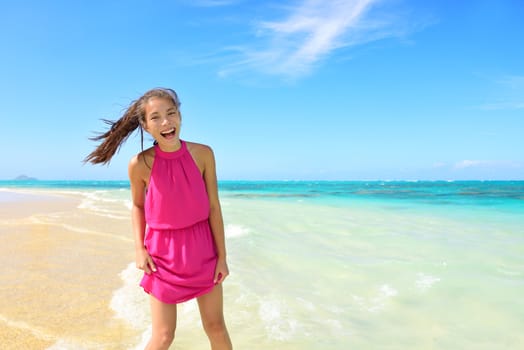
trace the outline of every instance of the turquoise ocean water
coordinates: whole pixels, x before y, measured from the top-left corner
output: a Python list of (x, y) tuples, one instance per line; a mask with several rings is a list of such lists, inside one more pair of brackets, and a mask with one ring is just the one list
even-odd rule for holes
[[(524, 181), (410, 182), (253, 182), (225, 181), (219, 183), (226, 231), (230, 276), (225, 285), (225, 309), (228, 326), (237, 349), (524, 349)], [(129, 221), (130, 198), (127, 182), (80, 181), (34, 182), (0, 181), (0, 188), (29, 191), (74, 192), (84, 197), (81, 207), (105, 217)], [(125, 319), (138, 333), (129, 348), (142, 348), (149, 331), (148, 304), (143, 292), (137, 286), (139, 274), (132, 261), (121, 273), (122, 287), (116, 290), (110, 303), (116, 318)], [(196, 303), (189, 302), (180, 306), (177, 335), (178, 349), (207, 349), (207, 343), (201, 330)]]

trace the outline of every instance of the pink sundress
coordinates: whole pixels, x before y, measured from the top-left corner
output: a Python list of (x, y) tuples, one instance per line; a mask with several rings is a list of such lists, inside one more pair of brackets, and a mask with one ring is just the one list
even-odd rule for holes
[(144, 243), (157, 268), (157, 272), (145, 273), (140, 283), (145, 291), (165, 303), (180, 303), (202, 295), (212, 290), (215, 285), (213, 281), (217, 258), (216, 248), (208, 219), (210, 207), (204, 180), (197, 165), (188, 150), (185, 142), (181, 140), (181, 148), (174, 152), (164, 152), (155, 144), (155, 157), (145, 201), (145, 216), (147, 225)]

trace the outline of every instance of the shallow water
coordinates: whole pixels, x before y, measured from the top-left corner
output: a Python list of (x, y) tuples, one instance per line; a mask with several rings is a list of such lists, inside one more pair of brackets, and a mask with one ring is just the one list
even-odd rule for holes
[[(520, 298), (524, 285), (524, 211), (523, 182), (483, 183), (229, 183), (221, 183), (221, 196), (226, 230), (230, 276), (224, 285), (225, 315), (235, 347), (239, 349), (422, 349), (511, 349), (524, 347), (524, 303)], [(47, 214), (31, 218), (31, 224), (55, 228), (31, 236), (31, 227), (17, 234), (25, 236), (17, 249), (21, 251), (33, 243), (34, 251), (48, 257), (50, 252), (62, 251), (61, 259), (70, 261), (66, 268), (35, 259), (32, 265), (36, 273), (21, 281), (31, 286), (61, 286), (66, 295), (87, 295), (85, 305), (95, 305), (82, 314), (82, 302), (75, 303), (67, 298), (39, 309), (36, 303), (28, 305), (39, 312), (26, 328), (35, 327), (35, 336), (47, 338), (50, 349), (141, 349), (150, 333), (147, 297), (138, 286), (140, 274), (134, 266), (129, 219), (129, 193), (123, 184), (115, 187), (39, 186), (31, 192), (61, 194), (79, 200), (72, 212)], [(207, 340), (201, 328), (196, 302), (180, 305), (176, 349), (208, 349)], [(90, 330), (76, 320), (97, 317), (106, 331)], [(45, 323), (45, 313), (52, 313), (56, 324), (76, 323), (68, 333)], [(1, 320), (19, 330), (30, 331), (21, 327), (22, 314), (13, 314)], [(96, 266), (73, 260), (74, 256), (96, 261)], [(61, 237), (60, 242), (41, 243), (55, 235)], [(96, 289), (102, 282), (107, 288), (97, 294)], [(95, 317), (89, 310), (100, 310)], [(87, 277), (78, 279), (79, 271)], [(0, 228), (10, 224), (4, 220)]]

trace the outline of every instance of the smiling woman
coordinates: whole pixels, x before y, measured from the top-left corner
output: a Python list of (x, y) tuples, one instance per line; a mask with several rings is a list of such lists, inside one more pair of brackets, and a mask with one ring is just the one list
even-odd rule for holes
[(145, 105), (146, 116), (146, 120), (143, 124), (143, 128), (154, 137), (155, 140), (162, 143), (162, 148), (170, 151), (174, 151), (180, 148), (179, 136), (180, 132), (181, 116), (177, 107), (170, 101), (163, 98), (154, 97), (149, 99)]
[(229, 274), (226, 258), (223, 218), (219, 201), (214, 154), (209, 146), (180, 140), (181, 115), (179, 110), (180, 102), (172, 89), (158, 88), (147, 92), (132, 104), (117, 122), (109, 122), (111, 129), (93, 139), (103, 141), (85, 160), (96, 164), (109, 162), (120, 146), (135, 129), (146, 130), (155, 140), (154, 146), (139, 153), (130, 160), (128, 168), (132, 198), (131, 212), (135, 244), (136, 266), (145, 272), (140, 284), (151, 297), (152, 334), (147, 349), (167, 349), (173, 341), (177, 322), (177, 304), (193, 299), (197, 299), (204, 328), (213, 349), (232, 349), (232, 344), (224, 321), (222, 283)]
[[(157, 88), (149, 91), (132, 103), (125, 113), (119, 120), (115, 121), (104, 119), (104, 122), (110, 125), (110, 129), (100, 135), (90, 138), (94, 141), (98, 141), (103, 140), (99, 146), (84, 159), (85, 162), (90, 162), (96, 164), (102, 163), (104, 164), (109, 163), (111, 159), (121, 146), (134, 131), (139, 128), (141, 135), (143, 150), (143, 130), (146, 124), (146, 107), (152, 99), (158, 100), (162, 99), (166, 99), (170, 101), (172, 106), (171, 110), (175, 110), (179, 116), (180, 101), (175, 91), (171, 89), (161, 88)], [(154, 110), (155, 114), (150, 113), (149, 118), (153, 117), (157, 118), (159, 112)]]

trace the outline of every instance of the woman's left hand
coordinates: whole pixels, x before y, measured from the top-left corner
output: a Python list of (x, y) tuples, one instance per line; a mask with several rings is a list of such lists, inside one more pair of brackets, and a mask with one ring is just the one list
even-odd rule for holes
[(221, 259), (219, 258), (217, 262), (216, 269), (215, 268), (214, 284), (218, 284), (222, 283), (229, 274), (227, 263), (225, 259)]

